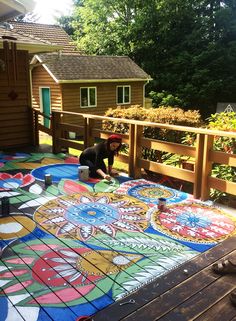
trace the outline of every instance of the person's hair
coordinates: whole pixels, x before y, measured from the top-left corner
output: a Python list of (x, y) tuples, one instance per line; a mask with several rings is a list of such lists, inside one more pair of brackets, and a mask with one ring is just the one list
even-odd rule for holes
[(116, 134), (113, 134), (109, 136), (107, 140), (107, 148), (110, 152), (110, 144), (114, 142), (119, 143), (119, 144), (118, 148), (114, 151), (115, 156), (116, 154), (117, 156), (122, 145), (122, 137), (120, 135)]

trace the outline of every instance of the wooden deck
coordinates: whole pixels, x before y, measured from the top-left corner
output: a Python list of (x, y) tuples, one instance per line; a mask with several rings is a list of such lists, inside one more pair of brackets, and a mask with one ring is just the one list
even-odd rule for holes
[[(9, 214), (2, 210), (0, 218), (0, 244), (2, 251), (0, 263), (0, 321), (51, 321), (77, 320), (82, 315), (91, 315), (90, 319), (95, 321), (188, 320), (221, 320), (226, 321), (236, 319), (236, 309), (230, 302), (228, 294), (236, 288), (236, 275), (219, 276), (212, 272), (211, 264), (225, 257), (236, 255), (236, 239), (234, 235), (236, 230), (236, 216), (233, 211), (220, 212), (210, 205), (195, 202), (189, 195), (143, 180), (133, 180), (123, 177), (111, 186), (98, 181), (85, 183), (77, 181), (76, 159), (48, 153), (2, 155), (0, 173), (0, 198), (6, 197), (11, 201)], [(181, 202), (193, 205), (192, 211), (205, 213), (200, 219), (202, 228), (208, 224), (206, 229), (200, 229), (185, 225), (185, 215), (171, 231), (170, 224), (174, 218), (176, 207), (182, 213)], [(161, 223), (156, 219), (160, 214), (154, 205), (160, 192), (166, 194), (168, 202), (166, 216)], [(50, 187), (45, 185), (43, 179), (47, 170), (52, 170), (57, 178)], [(212, 214), (215, 219), (213, 229), (209, 223)], [(84, 214), (88, 202), (90, 207), (87, 213), (92, 221)], [(178, 234), (184, 224), (186, 228), (183, 235)], [(117, 205), (121, 214), (117, 217)]]
[[(226, 275), (222, 276), (218, 275), (212, 271), (212, 264), (226, 258), (236, 258), (236, 237), (231, 237), (215, 247), (200, 255), (170, 272), (164, 276), (145, 286), (136, 292), (122, 300), (97, 313), (94, 317), (94, 321), (116, 321), (120, 320), (125, 321), (141, 321), (145, 320), (152, 321), (156, 320), (167, 321), (188, 321), (192, 320), (201, 321), (223, 321), (236, 320), (236, 308), (230, 302), (229, 294), (236, 289), (236, 275)], [(120, 303), (127, 302), (131, 299), (136, 301), (132, 303), (120, 306)]]

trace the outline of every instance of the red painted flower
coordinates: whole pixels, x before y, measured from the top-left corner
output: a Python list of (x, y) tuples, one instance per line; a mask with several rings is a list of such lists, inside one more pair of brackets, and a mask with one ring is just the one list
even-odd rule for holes
[(12, 175), (8, 173), (0, 173), (0, 191), (7, 190), (12, 190), (17, 189), (17, 188), (26, 186), (34, 182), (35, 180), (35, 178), (30, 174), (23, 175), (20, 171), (18, 174)]

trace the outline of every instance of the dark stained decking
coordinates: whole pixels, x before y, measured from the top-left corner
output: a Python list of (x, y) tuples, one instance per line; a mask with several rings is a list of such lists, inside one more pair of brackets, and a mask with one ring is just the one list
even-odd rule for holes
[[(236, 308), (231, 304), (229, 295), (236, 287), (236, 275), (226, 275), (222, 276), (218, 275), (212, 271), (212, 264), (226, 258), (231, 257), (236, 259), (236, 237), (231, 237), (213, 248), (196, 257), (146, 286), (122, 300), (97, 313), (94, 317), (94, 321), (153, 321), (157, 320), (166, 321), (188, 321), (192, 320), (201, 321), (223, 321), (236, 320)], [(120, 306), (120, 303), (129, 301), (131, 298), (136, 302)]]

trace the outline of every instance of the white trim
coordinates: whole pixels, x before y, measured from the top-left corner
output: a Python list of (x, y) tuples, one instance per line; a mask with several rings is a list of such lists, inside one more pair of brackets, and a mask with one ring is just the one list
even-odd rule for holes
[[(93, 86), (94, 87), (80, 87), (80, 108), (90, 108), (97, 107), (97, 87)], [(87, 89), (87, 90), (88, 106), (82, 106), (81, 93), (81, 89)], [(95, 105), (90, 105), (90, 89), (95, 89)]]
[(144, 82), (148, 80), (148, 78), (143, 79), (137, 78), (138, 79), (132, 78), (128, 78), (124, 79), (86, 79), (68, 80), (58, 80), (57, 82), (62, 84), (65, 83), (92, 83), (111, 82), (140, 82), (140, 81)]
[[(10, 41), (16, 43), (18, 51), (19, 50), (26, 50), (30, 52), (28, 53), (36, 53), (43, 52), (41, 53), (50, 52), (55, 52), (59, 50), (61, 50), (62, 47), (57, 45), (41, 44), (30, 43), (26, 43), (18, 41)], [(3, 49), (3, 41), (4, 40), (0, 39), (0, 49)]]
[[(116, 104), (119, 105), (126, 105), (131, 104), (131, 86), (129, 85), (124, 85), (120, 86), (116, 86)], [(118, 88), (123, 88), (122, 98), (123, 102), (121, 103), (118, 102)], [(129, 102), (124, 102), (125, 98), (125, 87), (129, 87)]]

